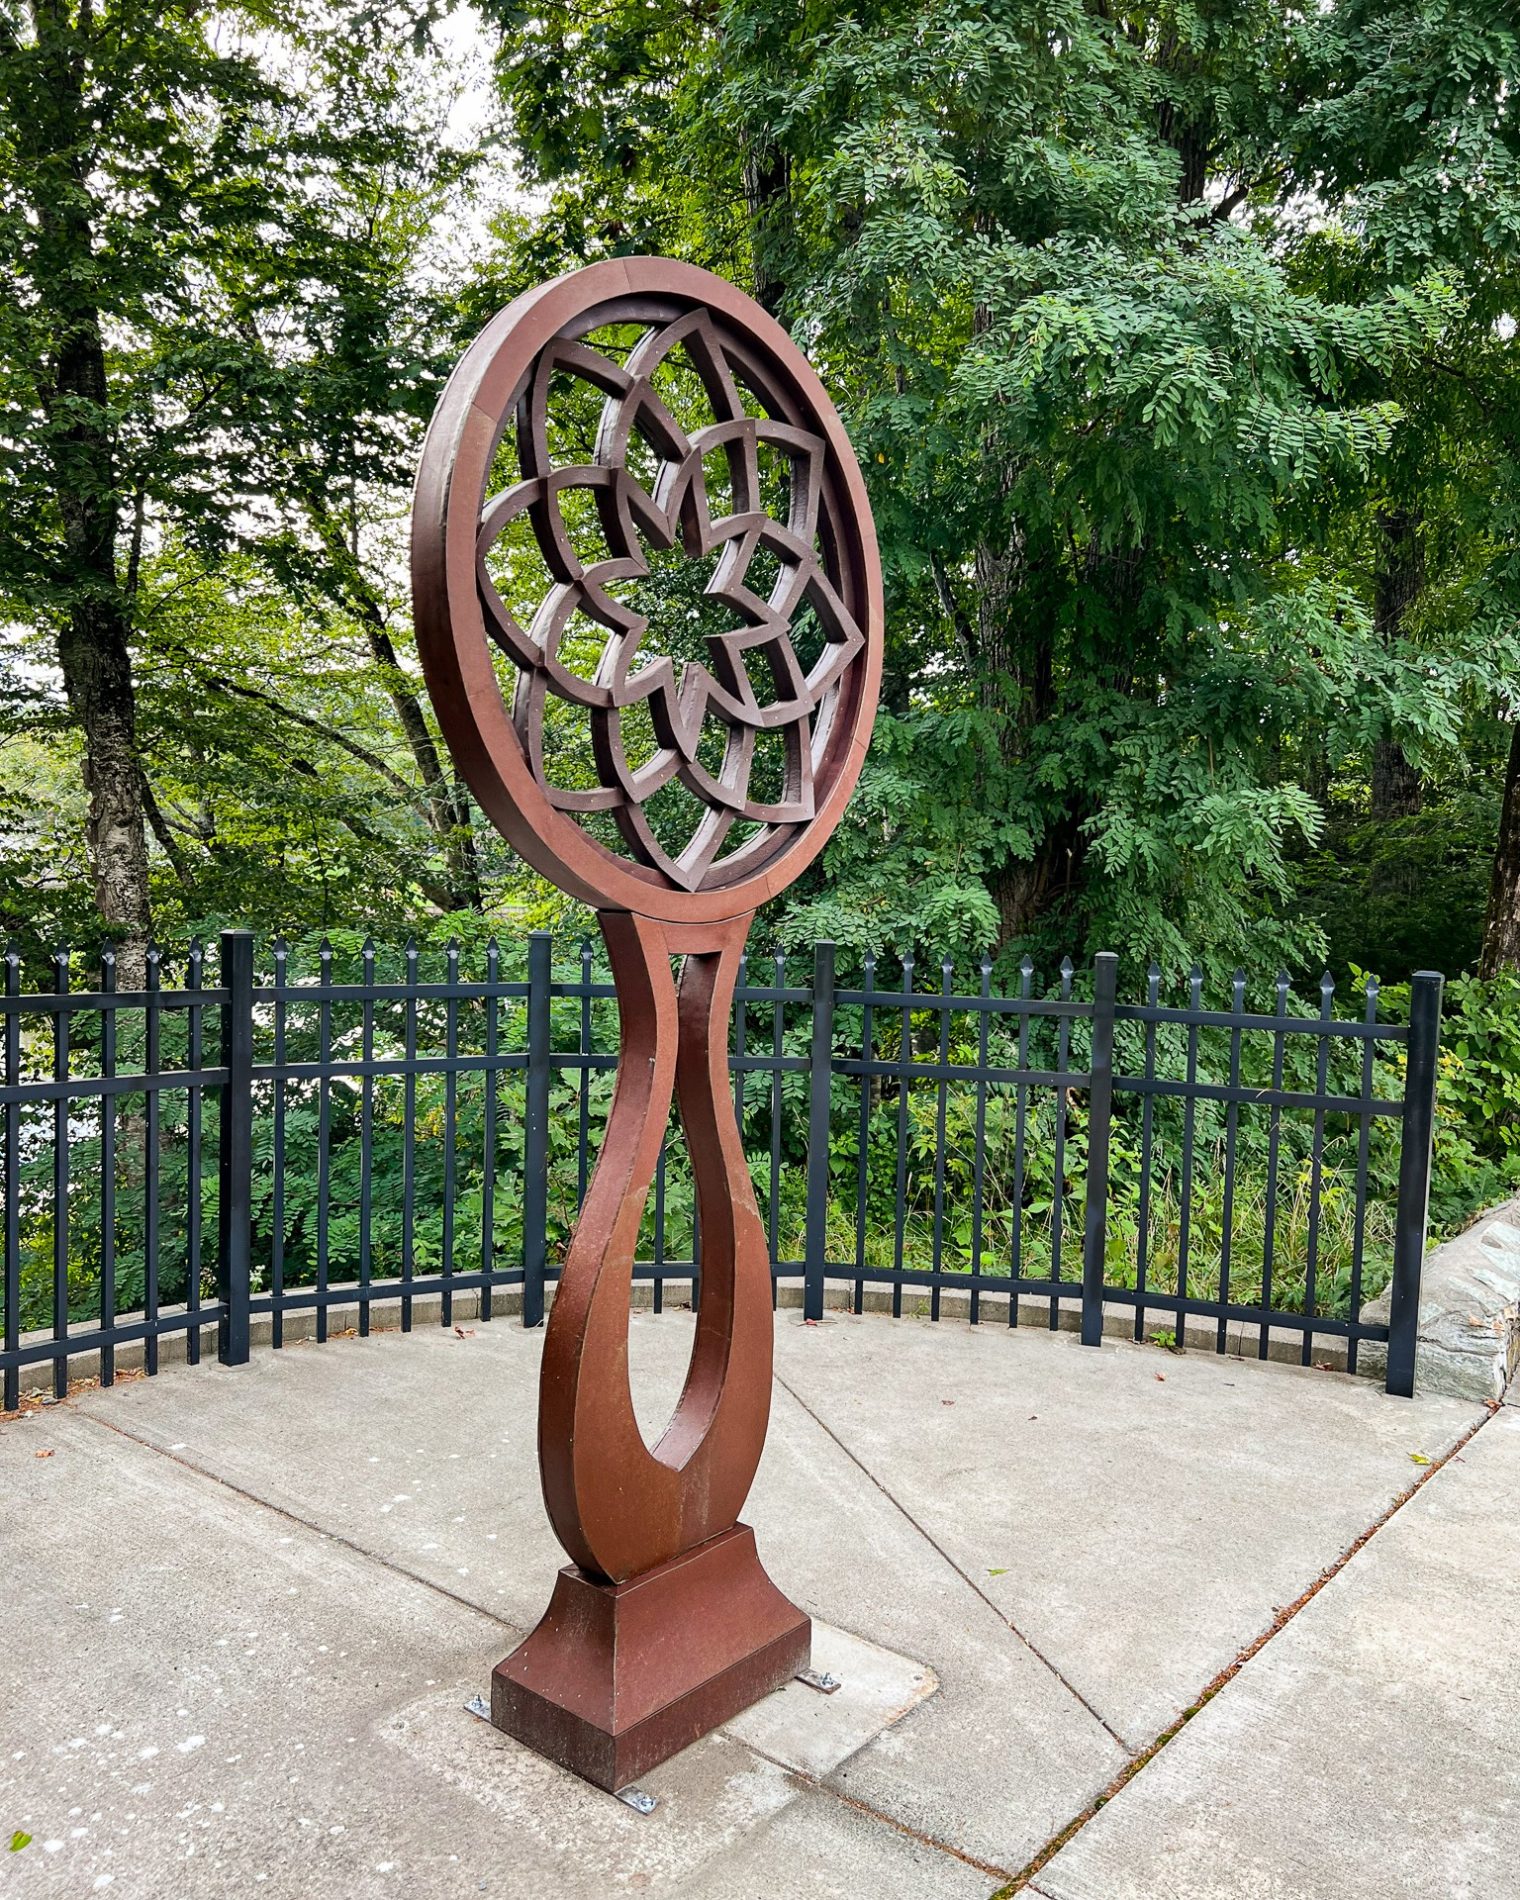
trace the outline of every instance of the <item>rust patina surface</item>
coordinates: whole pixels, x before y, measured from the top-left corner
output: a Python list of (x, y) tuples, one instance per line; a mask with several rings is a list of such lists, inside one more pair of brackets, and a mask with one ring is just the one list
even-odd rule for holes
[[(866, 751), (879, 683), (883, 601), (875, 540), (860, 470), (825, 389), (786, 332), (738, 290), (694, 266), (654, 258), (600, 262), (523, 295), (488, 324), (456, 368), (427, 432), (414, 503), (412, 564), (416, 626), (427, 682), (445, 739), (481, 807), (528, 862), (597, 911), (618, 992), (622, 1043), (609, 1127), (549, 1312), (540, 1392), (539, 1451), (546, 1509), (568, 1557), (542, 1622), (492, 1678), (496, 1725), (602, 1786), (620, 1788), (807, 1665), (809, 1622), (769, 1581), (739, 1514), (758, 1465), (770, 1409), (772, 1296), (768, 1251), (728, 1091), (726, 1026), (753, 913), (811, 863), (844, 811)], [(648, 1447), (635, 1420), (628, 1379), (628, 1303), (638, 1232), (673, 1100), (692, 1159), (703, 1255), (695, 1344), (682, 1396), (662, 1437)], [(663, 555), (702, 564), (701, 630), (651, 625), (650, 569)]]

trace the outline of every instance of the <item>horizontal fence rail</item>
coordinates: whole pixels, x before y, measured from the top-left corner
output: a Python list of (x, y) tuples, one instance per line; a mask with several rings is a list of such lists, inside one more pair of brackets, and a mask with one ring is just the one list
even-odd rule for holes
[[(1428, 1198), (1442, 979), (1416, 975), (1405, 1021), (1383, 1021), (1375, 982), (1342, 1019), (1328, 976), (1309, 1007), (1280, 976), (1267, 1007), (1249, 1007), (1244, 975), (1207, 1006), (1199, 971), (1170, 999), (1153, 967), (1138, 1001), (1119, 1001), (1119, 960), (1105, 954), (1079, 976), (1069, 961), (1042, 983), (1028, 960), (999, 988), (989, 959), (964, 986), (946, 963), (924, 984), (910, 957), (839, 983), (833, 945), (810, 958), (751, 957), (736, 992), (730, 1051), (734, 1101), (769, 1238), (774, 1283), (798, 1283), (805, 1317), (821, 1319), (829, 1302), (939, 1317), (947, 1294), (972, 1322), (1077, 1326), (1088, 1345), (1113, 1330), (1310, 1363), (1334, 1341), (1352, 1371), (1369, 1343), (1386, 1355), (1388, 1390), (1410, 1394)], [(199, 945), (175, 962), (150, 949), (126, 982), (108, 950), (93, 988), (74, 986), (68, 953), (53, 958), (50, 988), (24, 988), (19, 956), (5, 958), (0, 1132), (4, 1226), (4, 1407), (15, 1409), (26, 1369), (48, 1368), (56, 1395), (66, 1392), (71, 1360), (92, 1355), (106, 1384), (129, 1343), (154, 1373), (164, 1337), (179, 1335), (193, 1364), (211, 1328), (223, 1363), (246, 1361), (257, 1321), (279, 1347), (292, 1314), (325, 1339), (334, 1314), (368, 1334), (378, 1305), (410, 1329), (419, 1299), (489, 1322), (511, 1295), (527, 1326), (539, 1323), (597, 1152), (617, 1062), (615, 991), (589, 942), (557, 960), (548, 935), (486, 949), (467, 973), (460, 952), (321, 947), (309, 958), (276, 943), (262, 971), (249, 933), (226, 932), (212, 981)], [(674, 1127), (657, 1165), (636, 1273), (655, 1307), (699, 1298), (701, 1249), (688, 1162)], [(1388, 1323), (1362, 1317), (1369, 1299), (1391, 1288)]]

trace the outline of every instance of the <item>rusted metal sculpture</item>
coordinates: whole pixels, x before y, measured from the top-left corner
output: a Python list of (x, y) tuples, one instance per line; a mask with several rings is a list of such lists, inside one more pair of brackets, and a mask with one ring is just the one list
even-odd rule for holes
[[(630, 258), (591, 265), (522, 296), (489, 323), (456, 368), (428, 430), (414, 504), (412, 565), (417, 633), (430, 693), (449, 748), (483, 809), (529, 863), (598, 911), (620, 1003), (622, 1046), (606, 1139), (558, 1283), (547, 1327), (540, 1388), (539, 1453), (547, 1513), (568, 1556), (543, 1621), (493, 1675), (492, 1721), (600, 1786), (619, 1789), (808, 1665), (810, 1622), (768, 1579), (740, 1513), (761, 1456), (770, 1405), (773, 1301), (766, 1243), (728, 1090), (726, 1025), (754, 909), (798, 877), (837, 824), (862, 765), (879, 686), (882, 612), (879, 560), (861, 473), (825, 389), (789, 336), (745, 295), (695, 266)], [(674, 1096), (692, 1159), (703, 1249), (696, 1337), (683, 1392), (667, 1429), (651, 1450), (635, 1422), (628, 1376), (628, 1303), (638, 1232)], [(701, 605), (725, 620), (684, 663), (654, 645), (645, 594), (653, 556), (712, 562)], [(672, 832), (671, 798), (691, 807), (687, 833)], [(755, 783), (763, 751), (771, 782)]]

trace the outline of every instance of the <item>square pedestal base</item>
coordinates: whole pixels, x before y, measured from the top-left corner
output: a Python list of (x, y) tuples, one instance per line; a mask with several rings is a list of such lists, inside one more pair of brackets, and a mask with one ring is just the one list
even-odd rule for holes
[(619, 1790), (777, 1688), (810, 1663), (811, 1621), (774, 1586), (759, 1562), (751, 1529), (742, 1524), (662, 1566), (619, 1584), (594, 1581), (573, 1564), (560, 1571), (547, 1613), (532, 1634), (492, 1672), (491, 1718), (496, 1727), (609, 1792)]

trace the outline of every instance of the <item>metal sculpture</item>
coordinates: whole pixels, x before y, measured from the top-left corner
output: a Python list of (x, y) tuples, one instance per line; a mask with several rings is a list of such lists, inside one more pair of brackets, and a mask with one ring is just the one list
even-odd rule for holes
[[(568, 1556), (541, 1624), (493, 1673), (492, 1721), (603, 1788), (619, 1789), (807, 1666), (811, 1623), (767, 1577), (740, 1512), (759, 1462), (770, 1406), (773, 1300), (768, 1251), (728, 1090), (726, 1025), (753, 912), (812, 862), (843, 812), (866, 751), (879, 680), (883, 602), (874, 533), (860, 471), (826, 391), (790, 337), (748, 298), (708, 272), (667, 260), (626, 258), (572, 272), (520, 297), (489, 324), (456, 367), (427, 432), (414, 501), (412, 563), (417, 633), (431, 699), (456, 762), (485, 812), (529, 863), (597, 910), (619, 998), (622, 1046), (607, 1133), (550, 1308), (541, 1375), (538, 1443), (547, 1514)], [(674, 1095), (692, 1162), (703, 1250), (695, 1340), (683, 1391), (667, 1429), (651, 1449), (636, 1424), (628, 1378), (628, 1305), (638, 1234)], [(653, 650), (651, 569), (661, 555), (712, 566), (697, 606), (723, 620), (686, 658)]]

